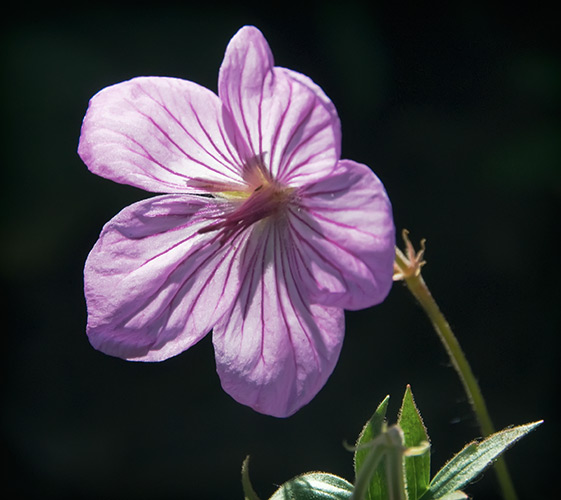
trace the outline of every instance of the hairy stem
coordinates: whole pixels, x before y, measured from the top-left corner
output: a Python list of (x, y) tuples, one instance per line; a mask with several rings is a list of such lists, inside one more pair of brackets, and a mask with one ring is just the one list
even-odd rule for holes
[[(407, 257), (396, 247), (395, 267), (398, 279), (403, 279), (409, 290), (417, 300), (429, 318), (447, 352), (454, 367), (459, 376), (475, 414), (484, 437), (492, 434), (495, 430), (479, 385), (456, 337), (429, 290), (421, 274), (420, 269), (424, 262), (422, 258), (424, 250), (424, 241), (422, 245), (422, 250), (415, 254), (407, 236), (407, 232), (404, 231), (404, 239), (406, 243), (408, 256)], [(504, 500), (516, 500), (517, 496), (504, 459), (500, 457), (494, 465)]]

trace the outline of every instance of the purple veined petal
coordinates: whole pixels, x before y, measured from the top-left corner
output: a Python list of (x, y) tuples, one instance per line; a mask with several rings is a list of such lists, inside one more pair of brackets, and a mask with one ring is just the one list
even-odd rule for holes
[[(290, 89), (291, 101), (280, 121), (270, 125), (279, 129), (275, 138), (277, 143), (271, 158), (272, 167), (278, 170), (277, 176), (282, 183), (293, 186), (301, 186), (326, 176), (334, 170), (341, 153), (341, 125), (335, 106), (320, 87), (308, 77), (295, 71), (284, 68), (275, 68), (277, 86), (280, 87), (285, 80)], [(275, 95), (282, 93), (275, 89)]]
[(296, 187), (328, 175), (334, 168), (340, 156), (341, 131), (339, 119), (334, 106), (322, 90), (307, 77), (291, 70), (273, 66), (273, 58), (267, 42), (259, 30), (252, 27), (244, 27), (235, 35), (228, 46), (219, 76), (219, 95), (232, 114), (251, 149), (254, 157), (260, 157), (272, 176), (284, 184)]
[(91, 99), (82, 126), (78, 153), (92, 172), (120, 183), (128, 184), (153, 192), (172, 193), (179, 192), (190, 193), (201, 192), (201, 180), (236, 186), (244, 186), (241, 176), (243, 164), (248, 155), (247, 148), (228, 112), (214, 93), (195, 83), (174, 78), (160, 77), (140, 77), (102, 89)]
[(301, 189), (299, 207), (290, 209), (289, 232), (292, 244), (286, 246), (293, 272), (303, 284), (311, 301), (319, 304), (336, 306), (351, 310), (366, 308), (383, 301), (391, 288), (395, 253), (395, 232), (390, 201), (381, 182), (367, 166), (348, 160), (341, 160), (333, 175)]
[(84, 272), (85, 290), (88, 313), (87, 332), (92, 345), (104, 353), (131, 360), (146, 361), (161, 361), (184, 351), (208, 333), (229, 307), (239, 287), (239, 272), (237, 255), (244, 243), (243, 234), (234, 243), (220, 246), (212, 234), (197, 232), (209, 223), (209, 217), (222, 213), (224, 203), (209, 198), (178, 194), (159, 196), (136, 203), (126, 208), (105, 225), (99, 239), (88, 256)]
[(224, 59), (219, 71), (218, 91), (220, 98), (230, 111), (239, 129), (249, 145), (254, 158), (261, 153), (259, 142), (260, 111), (259, 107), (261, 96), (264, 91), (264, 81), (273, 68), (273, 56), (267, 42), (260, 31), (252, 26), (245, 26), (238, 31), (230, 41), (226, 49)]
[[(344, 335), (344, 314), (342, 309), (307, 304), (297, 283), (290, 274), (290, 267), (284, 250), (285, 238), (282, 230), (264, 221), (262, 234), (251, 238), (244, 250), (241, 268), (245, 276), (240, 292), (231, 312), (215, 326), (213, 336), (218, 371), (223, 388), (236, 400), (262, 413), (284, 418), (294, 413), (312, 399), (323, 386), (333, 370), (339, 355)], [(254, 236), (258, 234), (258, 229), (254, 231)]]

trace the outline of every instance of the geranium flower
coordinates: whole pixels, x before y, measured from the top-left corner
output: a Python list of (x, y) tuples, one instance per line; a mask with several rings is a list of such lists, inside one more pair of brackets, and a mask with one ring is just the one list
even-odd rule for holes
[(189, 81), (160, 77), (140, 77), (103, 89), (91, 99), (82, 127), (78, 153), (92, 173), (153, 192), (168, 193), (131, 204), (105, 225), (85, 264), (85, 291), (88, 313), (87, 331), (91, 344), (102, 352), (130, 360), (161, 361), (185, 351), (212, 330), (218, 373), (223, 387), (234, 399), (263, 413), (282, 417), (294, 413), (316, 395), (334, 369), (344, 336), (344, 309), (362, 309), (383, 301), (391, 286), (394, 256), (394, 229), (390, 202), (380, 181), (367, 166), (340, 158), (341, 126), (334, 105), (317, 85), (301, 73), (274, 66), (272, 53), (262, 33), (254, 27), (243, 27), (230, 41), (219, 73), (218, 94)]

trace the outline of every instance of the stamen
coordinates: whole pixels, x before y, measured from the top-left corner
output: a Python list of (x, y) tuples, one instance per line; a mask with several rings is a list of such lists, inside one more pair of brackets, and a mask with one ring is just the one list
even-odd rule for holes
[[(217, 221), (197, 231), (202, 234), (214, 231), (221, 231), (217, 236), (221, 244), (235, 237), (255, 223), (268, 217), (277, 217), (281, 215), (285, 212), (285, 208), (293, 199), (293, 195), (294, 189), (279, 186), (275, 184), (261, 184), (250, 193), (249, 196), (232, 211), (219, 217)], [(236, 204), (236, 199), (231, 201)]]
[(242, 175), (246, 185), (241, 188), (223, 183), (210, 186), (203, 186), (217, 197), (224, 198), (230, 201), (233, 210), (223, 215), (216, 217), (216, 221), (197, 231), (201, 234), (218, 231), (216, 237), (221, 244), (233, 239), (250, 226), (263, 219), (273, 216), (277, 217), (285, 212), (286, 205), (294, 200), (294, 189), (280, 185), (273, 179), (264, 165), (264, 153), (248, 160), (244, 165)]

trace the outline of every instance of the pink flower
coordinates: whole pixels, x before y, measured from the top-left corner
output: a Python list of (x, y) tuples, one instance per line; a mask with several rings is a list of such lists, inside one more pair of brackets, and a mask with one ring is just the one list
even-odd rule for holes
[(83, 122), (78, 153), (93, 173), (121, 183), (164, 194), (132, 204), (106, 224), (85, 265), (85, 291), (88, 313), (87, 331), (91, 344), (102, 352), (130, 360), (160, 361), (183, 352), (212, 330), (217, 369), (223, 387), (234, 399), (260, 412), (281, 417), (293, 414), (316, 395), (334, 369), (344, 336), (344, 309), (362, 309), (383, 301), (391, 286), (394, 256), (394, 229), (390, 202), (380, 181), (367, 166), (340, 158), (341, 125), (333, 103), (315, 83), (300, 73), (274, 66), (272, 53), (260, 30), (245, 26), (230, 40), (219, 74), (218, 95), (190, 81), (159, 77), (140, 77), (104, 89), (92, 98)]

